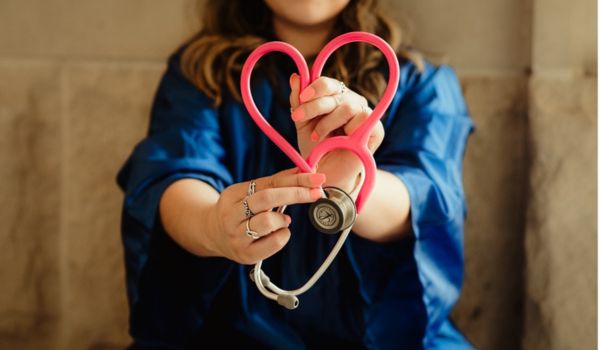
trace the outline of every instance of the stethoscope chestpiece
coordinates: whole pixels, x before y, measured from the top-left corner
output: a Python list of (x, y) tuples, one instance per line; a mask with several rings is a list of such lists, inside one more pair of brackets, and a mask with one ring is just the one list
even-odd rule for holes
[(352, 226), (356, 219), (356, 207), (354, 201), (348, 193), (336, 187), (323, 187), (326, 197), (322, 198), (311, 204), (309, 211), (309, 219), (313, 226), (319, 231), (326, 234), (334, 234), (344, 230)]

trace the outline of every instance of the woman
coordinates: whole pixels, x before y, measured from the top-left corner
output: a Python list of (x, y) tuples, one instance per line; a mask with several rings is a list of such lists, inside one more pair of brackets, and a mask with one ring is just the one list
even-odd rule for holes
[[(463, 267), (462, 235), (465, 206), (461, 178), (462, 157), (472, 125), (453, 71), (447, 67), (434, 67), (404, 48), (392, 23), (379, 13), (375, 0), (235, 1), (206, 2), (203, 30), (171, 57), (156, 96), (148, 136), (137, 146), (117, 178), (125, 193), (122, 230), (125, 250), (133, 348), (193, 349), (212, 344), (258, 348), (461, 348), (471, 348), (447, 317), (460, 292)], [(322, 196), (322, 186), (336, 186), (349, 192), (356, 184), (362, 167), (353, 155), (340, 150), (329, 154), (319, 163), (317, 174), (299, 174), (285, 155), (254, 126), (239, 98), (239, 74), (245, 58), (261, 42), (280, 39), (294, 45), (310, 61), (328, 40), (339, 34), (356, 30), (375, 32), (397, 49), (401, 65), (401, 79), (397, 94), (386, 116), (370, 135), (369, 144), (378, 165), (377, 184), (341, 253), (318, 283), (301, 297), (300, 306), (292, 312), (263, 297), (247, 276), (254, 262), (269, 258), (263, 268), (282, 288), (297, 288), (317, 269), (337, 237), (319, 233), (309, 223), (306, 204)], [(274, 54), (264, 57), (252, 83), (255, 102), (271, 124), (305, 156), (321, 139), (341, 133), (350, 134), (366, 118), (385, 87), (387, 66), (380, 53), (367, 45), (352, 44), (335, 53), (323, 76), (300, 92), (299, 79), (289, 58)], [(289, 204), (285, 215), (270, 209)], [(255, 193), (247, 197), (251, 179), (255, 181)], [(248, 228), (259, 238), (247, 236)]]

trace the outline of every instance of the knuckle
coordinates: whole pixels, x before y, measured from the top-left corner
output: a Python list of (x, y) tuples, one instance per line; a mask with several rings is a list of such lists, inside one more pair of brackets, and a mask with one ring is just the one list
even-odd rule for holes
[(276, 227), (276, 222), (275, 217), (274, 217), (272, 212), (269, 212), (264, 214), (263, 223), (267, 231), (270, 232)]
[(331, 92), (337, 92), (339, 88), (339, 82), (337, 79), (326, 77), (322, 77), (324, 81), (323, 80), (324, 85), (326, 85), (328, 91)]
[(317, 89), (326, 90), (330, 90), (330, 86), (329, 81), (330, 78), (322, 76), (315, 80), (314, 84), (314, 88)]
[(306, 109), (305, 111), (307, 115), (315, 115), (322, 114), (321, 111), (327, 108), (327, 101), (322, 97), (311, 102), (306, 105)]
[(318, 135), (322, 136), (326, 135), (329, 131), (328, 129), (327, 131), (327, 125), (323, 122), (319, 122), (315, 127), (315, 131)]
[(261, 191), (261, 196), (260, 198), (263, 203), (267, 203), (268, 204), (274, 202), (275, 198), (275, 192), (270, 188), (263, 191)]
[(290, 232), (289, 229), (282, 229), (279, 233), (279, 234), (273, 236), (273, 243), (277, 250), (281, 249), (282, 248), (286, 245), (288, 241), (290, 236)]
[(309, 193), (309, 189), (303, 188), (295, 188), (294, 191), (294, 195), (295, 197), (299, 202), (307, 199), (310, 197)]
[(342, 116), (346, 118), (354, 114), (354, 110), (351, 104), (347, 102), (344, 102), (338, 107), (340, 110)]
[(276, 176), (269, 176), (267, 179), (267, 188), (272, 188), (276, 186), (277, 181), (278, 177)]

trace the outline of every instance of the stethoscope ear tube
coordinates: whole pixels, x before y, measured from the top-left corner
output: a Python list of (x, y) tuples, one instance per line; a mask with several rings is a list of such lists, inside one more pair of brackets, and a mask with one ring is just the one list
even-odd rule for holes
[[(399, 64), (394, 49), (382, 39), (374, 34), (362, 32), (350, 32), (339, 36), (330, 41), (317, 56), (310, 72), (303, 57), (298, 50), (284, 42), (269, 42), (261, 45), (252, 52), (242, 68), (240, 80), (240, 89), (243, 101), (250, 116), (261, 130), (279, 147), (302, 172), (314, 172), (319, 161), (325, 154), (337, 149), (344, 149), (353, 153), (359, 158), (364, 168), (364, 173), (355, 202), (350, 195), (338, 188), (325, 188), (326, 196), (311, 205), (309, 218), (312, 224), (321, 232), (330, 234), (342, 231), (335, 245), (321, 266), (305, 284), (297, 289), (288, 291), (278, 288), (261, 269), (262, 261), (258, 262), (250, 274), (260, 292), (266, 297), (291, 310), (297, 308), (299, 304), (297, 296), (305, 292), (312, 287), (330, 265), (348, 237), (357, 216), (371, 192), (375, 183), (376, 164), (367, 146), (368, 136), (389, 106), (396, 92), (399, 83), (400, 73)], [(318, 143), (305, 160), (293, 146), (275, 130), (261, 114), (253, 100), (250, 88), (251, 72), (258, 60), (264, 55), (272, 51), (279, 51), (290, 56), (299, 70), (301, 91), (312, 81), (318, 78), (329, 56), (338, 48), (350, 42), (365, 42), (377, 47), (383, 54), (389, 66), (388, 84), (379, 103), (374, 109), (371, 114), (351, 135), (330, 137)], [(277, 211), (283, 213), (286, 207), (281, 207)]]
[(347, 227), (341, 234), (333, 248), (327, 257), (319, 268), (304, 285), (299, 288), (292, 290), (283, 290), (272, 283), (267, 275), (261, 270), (262, 262), (260, 260), (250, 272), (251, 280), (256, 284), (259, 291), (266, 297), (291, 310), (297, 308), (299, 304), (298, 296), (309, 290), (319, 279), (331, 264), (341, 249), (348, 236), (351, 231), (351, 227)]

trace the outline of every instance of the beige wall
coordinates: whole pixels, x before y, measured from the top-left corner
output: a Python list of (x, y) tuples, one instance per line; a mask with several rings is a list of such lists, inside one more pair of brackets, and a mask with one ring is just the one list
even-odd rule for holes
[[(167, 55), (198, 26), (192, 0), (152, 1), (147, 0), (90, 2), (59, 0), (30, 1), (0, 0), (0, 161), (0, 198), (5, 198), (0, 218), (5, 224), (0, 230), (0, 349), (117, 349), (128, 343), (122, 252), (119, 235), (120, 193), (113, 180), (117, 169), (146, 130), (149, 107)], [(436, 60), (456, 66), (477, 128), (469, 143), (465, 165), (465, 184), (470, 205), (466, 236), (466, 288), (452, 318), (480, 349), (593, 349), (596, 326), (595, 214), (596, 170), (596, 68), (595, 4), (593, 0), (561, 1), (519, 0), (385, 1), (391, 15), (401, 21), (411, 20), (410, 32), (417, 46)]]

